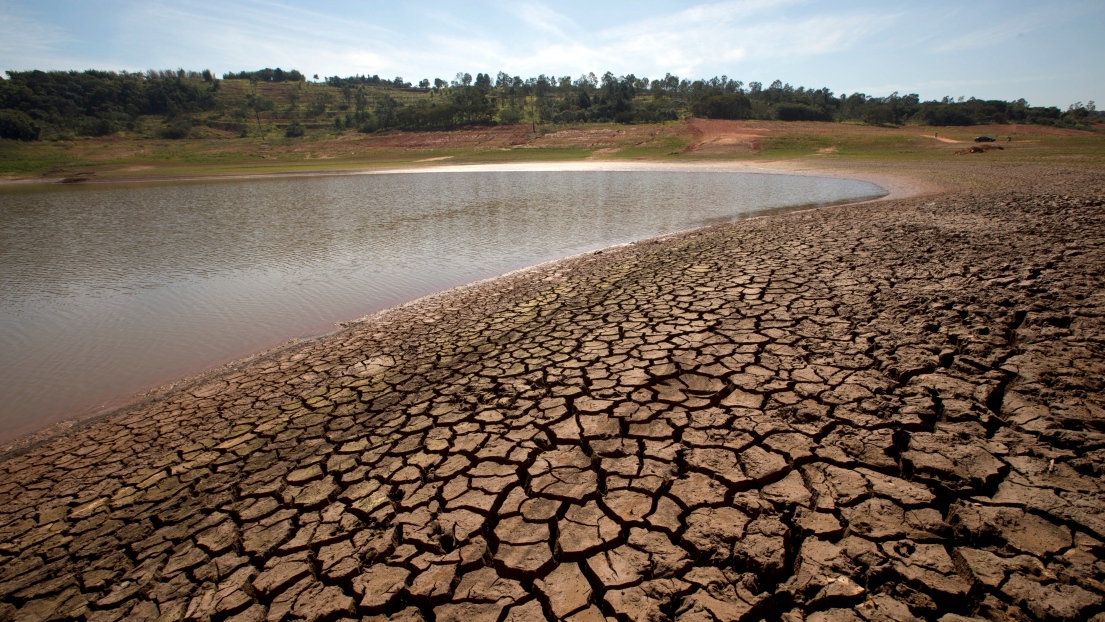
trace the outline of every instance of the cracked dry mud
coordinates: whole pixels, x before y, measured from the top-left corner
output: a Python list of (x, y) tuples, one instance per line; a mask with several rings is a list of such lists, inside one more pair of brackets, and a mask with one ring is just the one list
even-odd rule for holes
[(837, 208), (726, 225), (569, 260), (380, 314), (337, 334), (293, 347), (80, 428), (0, 463), (0, 619), (24, 619), (508, 621), (539, 620), (826, 620), (990, 619), (1101, 620), (1105, 587), (1105, 403), (1102, 398), (1105, 291), (1105, 177), (1096, 173), (1044, 172), (1009, 180), (1006, 192), (952, 194)]

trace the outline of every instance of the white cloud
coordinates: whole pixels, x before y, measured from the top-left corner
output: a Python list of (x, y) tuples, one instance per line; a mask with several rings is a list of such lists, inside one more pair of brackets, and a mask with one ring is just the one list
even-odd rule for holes
[(872, 12), (846, 14), (816, 15), (797, 20), (778, 15), (776, 11), (798, 3), (791, 0), (760, 0), (700, 5), (658, 17), (637, 21), (587, 34), (586, 43), (547, 43), (511, 59), (512, 65), (530, 69), (537, 62), (553, 60), (573, 74), (580, 71), (609, 68), (618, 72), (657, 73), (669, 71), (691, 76), (725, 64), (732, 64), (732, 71), (738, 71), (737, 64), (747, 60), (762, 59), (792, 59), (847, 50), (876, 33), (886, 30), (897, 20), (897, 15)]
[(425, 73), (435, 71), (449, 75), (452, 70), (491, 71), (505, 70), (512, 74), (529, 76), (544, 73), (575, 76), (590, 71), (610, 71), (657, 77), (667, 71), (688, 77), (712, 70), (739, 72), (739, 64), (751, 60), (794, 59), (847, 50), (873, 34), (886, 30), (898, 19), (896, 15), (871, 12), (819, 15), (799, 6), (807, 17), (794, 21), (777, 12), (804, 3), (793, 0), (750, 0), (699, 5), (656, 17), (631, 21), (619, 26), (588, 31), (585, 26), (539, 2), (510, 5), (505, 10), (521, 27), (498, 25), (502, 36), (492, 37), (481, 32), (479, 27), (439, 14), (434, 19), (449, 26), (443, 35), (429, 29), (419, 53), (406, 55), (406, 60)]
[[(269, 0), (229, 0), (216, 4), (193, 0), (139, 2), (116, 14), (116, 35), (107, 44), (117, 58), (107, 66), (141, 69), (148, 67), (203, 66), (222, 71), (267, 66), (293, 67), (310, 74), (378, 73), (389, 76), (451, 76), (454, 71), (504, 71), (527, 76), (545, 73), (577, 75), (591, 71), (658, 75), (668, 71), (688, 77), (720, 67), (737, 74), (740, 64), (751, 60), (800, 58), (848, 49), (864, 38), (887, 27), (895, 17), (872, 12), (816, 14), (817, 7), (804, 0), (738, 0), (702, 4), (604, 29), (576, 20), (538, 0), (519, 3), (502, 1), (497, 19), (469, 22), (454, 12), (413, 9), (426, 18), (418, 29), (404, 30)], [(61, 32), (40, 32), (16, 23), (8, 32), (30, 32), (34, 34), (4, 38), (3, 46), (24, 57), (37, 48), (40, 56), (57, 51), (65, 38)], [(804, 15), (796, 20), (786, 17), (792, 12)], [(425, 27), (427, 22), (441, 24), (440, 28)]]
[(506, 10), (533, 30), (553, 35), (558, 38), (569, 41), (573, 38), (566, 33), (571, 32), (579, 32), (579, 26), (568, 17), (554, 10), (544, 3), (535, 1), (517, 3), (509, 2), (503, 5)]
[[(17, 68), (209, 68), (217, 72), (275, 66), (321, 75), (378, 74), (388, 78), (399, 74), (412, 81), (425, 77), (451, 78), (458, 71), (506, 72), (527, 77), (541, 73), (576, 76), (592, 71), (660, 78), (666, 71), (689, 79), (725, 73), (744, 80), (778, 78), (839, 86), (901, 80), (907, 84), (863, 89), (875, 93), (957, 89), (956, 85), (908, 81), (939, 77), (972, 85), (972, 71), (992, 78), (1000, 68), (1008, 77), (1044, 71), (1031, 50), (1045, 52), (1043, 37), (1074, 28), (1083, 29), (1102, 14), (1098, 4), (1074, 0), (1043, 10), (1027, 5), (945, 3), (938, 7), (921, 7), (903, 2), (830, 4), (805, 0), (722, 0), (690, 5), (651, 5), (637, 12), (646, 16), (601, 22), (586, 4), (564, 4), (543, 0), (484, 0), (462, 7), (439, 0), (410, 5), (350, 3), (339, 9), (318, 9), (302, 0), (121, 0), (113, 11), (88, 12), (88, 24), (58, 17), (31, 5), (0, 0), (0, 56)], [(1010, 46), (1009, 62), (994, 63), (984, 50), (1006, 44), (1023, 31), (1036, 47)], [(1077, 58), (1091, 58), (1102, 46), (1083, 35), (1078, 44), (1087, 51)], [(1007, 15), (1003, 21), (988, 18), (992, 14)]]
[(0, 71), (11, 69), (25, 70), (34, 69), (66, 69), (104, 66), (93, 64), (89, 58), (75, 57), (64, 50), (71, 41), (71, 35), (57, 25), (45, 23), (30, 16), (27, 11), (14, 8), (8, 3), (0, 3), (0, 30), (3, 34), (0, 38), (0, 58), (13, 65), (0, 67)]

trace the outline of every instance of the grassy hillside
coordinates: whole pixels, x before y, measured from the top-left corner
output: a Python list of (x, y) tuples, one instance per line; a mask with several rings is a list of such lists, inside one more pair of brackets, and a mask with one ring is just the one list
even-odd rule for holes
[(1075, 165), (1098, 165), (1102, 144), (1102, 116), (1091, 103), (1068, 109), (1030, 107), (1026, 101), (920, 101), (916, 95), (876, 97), (791, 86), (778, 81), (768, 86), (719, 78), (691, 82), (669, 75), (660, 81), (627, 76), (536, 78), (463, 74), (450, 84), (440, 80), (413, 88), (403, 81), (367, 76), (308, 81), (294, 71), (265, 70), (220, 80), (210, 74), (180, 71), (135, 74), (107, 72), (12, 72), (0, 84), (0, 134), (21, 140), (0, 139), (0, 174), (8, 178), (109, 178), (342, 169), (455, 162), (499, 162), (570, 159), (790, 159), (812, 157), (824, 160), (877, 159), (908, 161), (946, 158), (974, 143), (957, 144), (984, 133), (1003, 139), (992, 152), (967, 156), (1012, 161), (1054, 160)]
[(265, 140), (281, 137), (319, 139), (353, 129), (365, 133), (389, 129), (417, 130), (527, 123), (531, 126), (562, 126), (581, 123), (655, 124), (689, 118), (854, 122), (879, 126), (959, 126), (1018, 123), (1084, 129), (1105, 118), (1091, 103), (1073, 105), (1066, 112), (1054, 107), (1035, 107), (1024, 101), (943, 100), (922, 102), (916, 94), (871, 96), (862, 93), (836, 94), (826, 88), (793, 87), (778, 80), (766, 87), (757, 82), (745, 83), (725, 77), (691, 81), (669, 75), (655, 80), (633, 76), (538, 77), (526, 79), (501, 73), (493, 81), (489, 74), (461, 75), (450, 83), (424, 80), (417, 89), (397, 78), (389, 82), (376, 76), (330, 77), (323, 81), (307, 81), (297, 72), (276, 70), (227, 74), (239, 77), (218, 80), (208, 72), (164, 71), (131, 74), (89, 70), (84, 72), (9, 72), (8, 79), (0, 79), (0, 138), (30, 140), (67, 140), (83, 137), (202, 139), (250, 137)]
[[(394, 130), (376, 133), (311, 131), (303, 138), (286, 138), (275, 134), (264, 140), (254, 136), (240, 138), (232, 132), (207, 129), (213, 136), (186, 140), (132, 139), (118, 136), (45, 142), (0, 141), (0, 175), (8, 179), (56, 179), (60, 178), (133, 179), (195, 175), (325, 171), (461, 163), (517, 162), (551, 160), (767, 161), (776, 160), (846, 165), (870, 161), (899, 162), (953, 161), (968, 166), (975, 162), (1011, 162), (1058, 163), (1074, 167), (1105, 167), (1105, 133), (1026, 125), (979, 126), (970, 128), (938, 128), (922, 126), (884, 127), (824, 122), (691, 120), (645, 125), (587, 124), (539, 126), (536, 134), (528, 124), (448, 130), (411, 132)], [(954, 153), (970, 147), (978, 133), (998, 136), (1001, 150), (958, 156)]]

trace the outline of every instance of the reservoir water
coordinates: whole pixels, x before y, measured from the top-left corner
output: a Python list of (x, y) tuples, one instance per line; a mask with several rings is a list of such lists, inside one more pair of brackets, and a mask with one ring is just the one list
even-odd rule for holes
[(791, 209), (885, 196), (883, 189), (864, 181), (712, 170), (592, 170), (576, 165), (494, 170), (437, 169), (430, 172), (108, 185), (0, 186), (0, 442), (73, 416), (88, 415), (126, 402), (132, 395), (296, 338), (329, 332), (336, 322), (354, 319), (431, 293), (551, 259), (677, 231)]

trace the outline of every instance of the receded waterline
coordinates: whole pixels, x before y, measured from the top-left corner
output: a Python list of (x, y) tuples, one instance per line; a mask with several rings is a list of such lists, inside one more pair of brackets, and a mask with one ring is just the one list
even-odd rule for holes
[(5, 440), (74, 415), (89, 414), (140, 392), (299, 337), (327, 332), (336, 324), (443, 290), (542, 262), (646, 238), (742, 218), (881, 196), (887, 193), (869, 182), (808, 176), (696, 170), (582, 170), (568, 167), (503, 170), (441, 168), (429, 174), (384, 174), (111, 185), (1, 188), (0, 202), (0, 439)]

